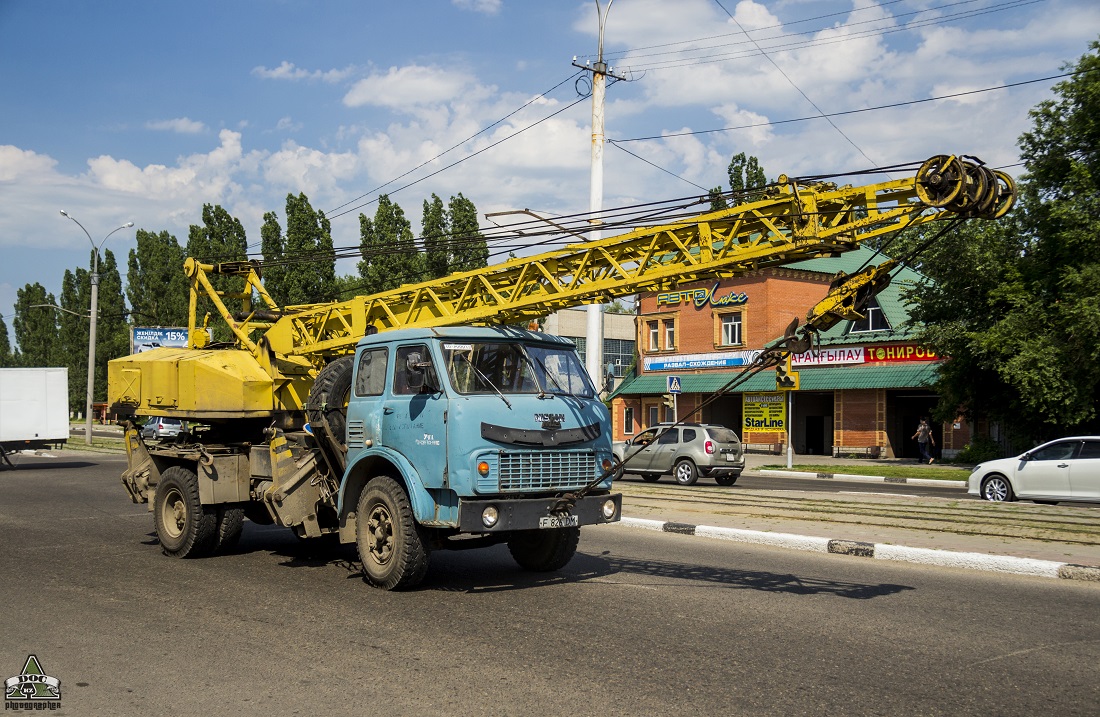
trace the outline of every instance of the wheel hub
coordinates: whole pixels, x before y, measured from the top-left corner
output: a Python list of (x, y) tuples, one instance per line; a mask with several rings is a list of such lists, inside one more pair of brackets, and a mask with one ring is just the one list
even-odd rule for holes
[(384, 506), (376, 505), (371, 511), (368, 518), (368, 528), (367, 535), (368, 551), (373, 560), (379, 564), (386, 564), (392, 556), (394, 551), (394, 539), (392, 518)]

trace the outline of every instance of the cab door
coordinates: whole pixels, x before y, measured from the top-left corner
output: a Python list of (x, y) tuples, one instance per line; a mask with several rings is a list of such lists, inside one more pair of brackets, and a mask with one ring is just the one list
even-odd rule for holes
[(447, 413), (448, 401), (428, 346), (422, 343), (397, 346), (394, 355), (391, 389), (383, 402), (381, 421), (381, 443), (405, 456), (417, 471), (425, 487), (430, 488), (446, 487), (448, 482), (447, 437)]

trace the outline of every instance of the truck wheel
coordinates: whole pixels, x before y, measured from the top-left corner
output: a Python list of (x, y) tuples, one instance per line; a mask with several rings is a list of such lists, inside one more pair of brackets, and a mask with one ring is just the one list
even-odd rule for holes
[(688, 459), (682, 459), (675, 466), (673, 475), (678, 484), (686, 486), (694, 485), (697, 481), (698, 477), (698, 471), (694, 463)]
[(412, 587), (420, 583), (427, 573), (430, 555), (422, 530), (415, 522), (410, 502), (403, 488), (389, 476), (378, 476), (369, 481), (358, 500), (356, 525), (357, 547), (367, 580), (374, 586), (389, 590)]
[(559, 528), (516, 531), (508, 539), (508, 548), (513, 558), (524, 569), (540, 572), (549, 572), (558, 570), (568, 564), (577, 550), (580, 532), (579, 528)]
[(715, 476), (716, 483), (721, 486), (731, 486), (736, 483), (740, 475), (739, 473), (735, 474), (728, 474)]
[(181, 466), (171, 466), (164, 471), (156, 487), (153, 510), (155, 530), (165, 554), (175, 557), (200, 557), (210, 554), (214, 548), (217, 537), (217, 511), (200, 504), (196, 473)]
[(219, 506), (217, 510), (217, 527), (215, 552), (227, 552), (233, 549), (238, 543), (242, 533), (244, 517), (244, 509), (238, 505), (228, 504)]
[(352, 378), (354, 356), (345, 356), (328, 363), (319, 373), (309, 392), (307, 415), (316, 433), (326, 420), (334, 438), (341, 447), (346, 448), (346, 413)]

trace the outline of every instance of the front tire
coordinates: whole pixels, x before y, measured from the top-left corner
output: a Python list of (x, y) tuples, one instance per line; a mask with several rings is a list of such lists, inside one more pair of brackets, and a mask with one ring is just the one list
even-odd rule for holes
[(996, 474), (984, 479), (981, 485), (981, 497), (986, 500), (997, 502), (1007, 502), (1015, 500), (1014, 493), (1010, 483), (1006, 477)]
[(694, 463), (687, 459), (682, 459), (676, 465), (674, 469), (674, 478), (678, 484), (686, 486), (694, 485), (698, 479), (698, 471)]
[(576, 551), (579, 543), (579, 528), (559, 528), (516, 531), (509, 537), (508, 548), (514, 560), (524, 569), (539, 572), (552, 572), (560, 569), (570, 562)]
[(423, 581), (428, 569), (430, 553), (421, 528), (416, 524), (410, 502), (403, 488), (389, 476), (379, 476), (370, 480), (363, 491), (358, 502), (356, 522), (357, 547), (367, 581), (378, 588), (392, 590), (412, 587)]
[(214, 551), (217, 539), (217, 509), (203, 506), (200, 501), (196, 473), (181, 466), (171, 466), (163, 472), (157, 485), (154, 500), (154, 527), (164, 553), (170, 556), (184, 558), (203, 557)]

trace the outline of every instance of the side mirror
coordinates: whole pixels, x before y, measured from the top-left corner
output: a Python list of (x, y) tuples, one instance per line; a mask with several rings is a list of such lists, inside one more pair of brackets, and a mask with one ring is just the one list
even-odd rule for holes
[(428, 383), (428, 370), (432, 368), (433, 364), (430, 360), (423, 360), (419, 353), (415, 352), (408, 355), (405, 368), (407, 386), (417, 390), (425, 388), (433, 392), (438, 392), (440, 389), (433, 384)]

